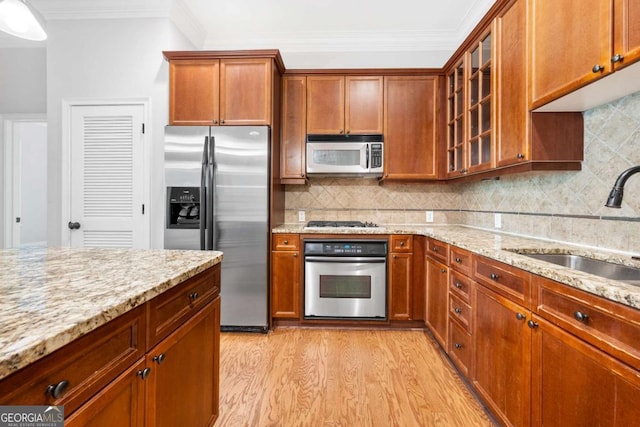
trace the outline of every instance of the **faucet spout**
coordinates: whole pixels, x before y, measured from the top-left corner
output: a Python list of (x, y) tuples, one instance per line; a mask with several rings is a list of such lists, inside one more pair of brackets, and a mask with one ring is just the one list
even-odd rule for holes
[(611, 208), (620, 208), (622, 203), (624, 186), (627, 180), (633, 175), (640, 172), (640, 165), (629, 168), (622, 172), (618, 177), (610, 193), (605, 206)]

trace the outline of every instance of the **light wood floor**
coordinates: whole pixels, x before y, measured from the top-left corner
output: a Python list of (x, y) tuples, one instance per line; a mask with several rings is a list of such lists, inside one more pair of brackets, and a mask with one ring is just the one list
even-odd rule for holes
[(469, 427), (493, 425), (481, 406), (469, 392), (431, 338), (422, 331), (373, 331), (289, 328), (280, 328), (267, 334), (221, 333), (220, 387), (220, 415), (215, 427), (240, 426), (262, 427), (269, 426), (460, 426)]

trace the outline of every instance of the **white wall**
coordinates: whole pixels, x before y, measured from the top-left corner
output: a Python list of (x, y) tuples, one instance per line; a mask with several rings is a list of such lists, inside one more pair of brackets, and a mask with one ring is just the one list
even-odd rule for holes
[(151, 248), (161, 248), (163, 243), (164, 201), (163, 174), (163, 131), (168, 119), (168, 64), (162, 56), (162, 50), (194, 50), (193, 46), (168, 19), (160, 18), (147, 19), (87, 20), (50, 21), (47, 26), (48, 35), (47, 54), (47, 106), (49, 126), (48, 135), (48, 193), (48, 244), (60, 244), (64, 224), (70, 219), (61, 217), (62, 172), (61, 167), (62, 101), (97, 99), (145, 98), (150, 100), (149, 122), (146, 127), (151, 149), (149, 174), (151, 182), (150, 206), (148, 210), (151, 228)]
[(20, 244), (26, 244), (41, 243), (46, 242), (47, 237), (46, 224), (47, 213), (46, 209), (47, 201), (46, 183), (47, 163), (47, 127), (45, 123), (18, 123), (21, 150), (20, 169), (21, 204), (20, 209), (21, 224), (20, 231)]

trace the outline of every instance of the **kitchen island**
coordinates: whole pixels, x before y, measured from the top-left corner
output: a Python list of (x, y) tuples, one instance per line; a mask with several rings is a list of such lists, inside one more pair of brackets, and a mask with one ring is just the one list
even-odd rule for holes
[[(0, 396), (0, 404), (65, 405), (65, 417), (73, 412), (68, 425), (85, 425), (100, 415), (152, 420), (165, 415), (162, 404), (150, 404), (150, 399), (160, 403), (171, 402), (162, 394), (163, 378), (172, 379), (186, 363), (201, 367), (197, 387), (185, 380), (186, 386), (210, 401), (204, 406), (210, 414), (199, 414), (192, 425), (210, 425), (217, 415), (217, 372), (219, 348), (219, 304), (221, 251), (202, 251), (50, 248), (34, 246), (0, 251)], [(191, 391), (173, 389), (174, 403), (166, 410), (173, 411)], [(124, 396), (127, 403), (114, 408), (105, 403), (116, 396)], [(114, 392), (120, 384), (128, 385)], [(196, 344), (199, 352), (189, 348)], [(121, 414), (124, 407), (131, 413)], [(131, 381), (139, 378), (151, 381)], [(151, 414), (146, 405), (155, 410)]]

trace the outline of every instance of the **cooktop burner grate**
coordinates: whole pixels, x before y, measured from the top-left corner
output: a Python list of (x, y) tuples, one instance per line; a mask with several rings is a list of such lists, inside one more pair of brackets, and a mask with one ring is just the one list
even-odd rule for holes
[(361, 228), (370, 227), (377, 227), (377, 225), (371, 222), (353, 221), (309, 221), (305, 227), (337, 227), (335, 228), (344, 227), (350, 228), (363, 227)]

